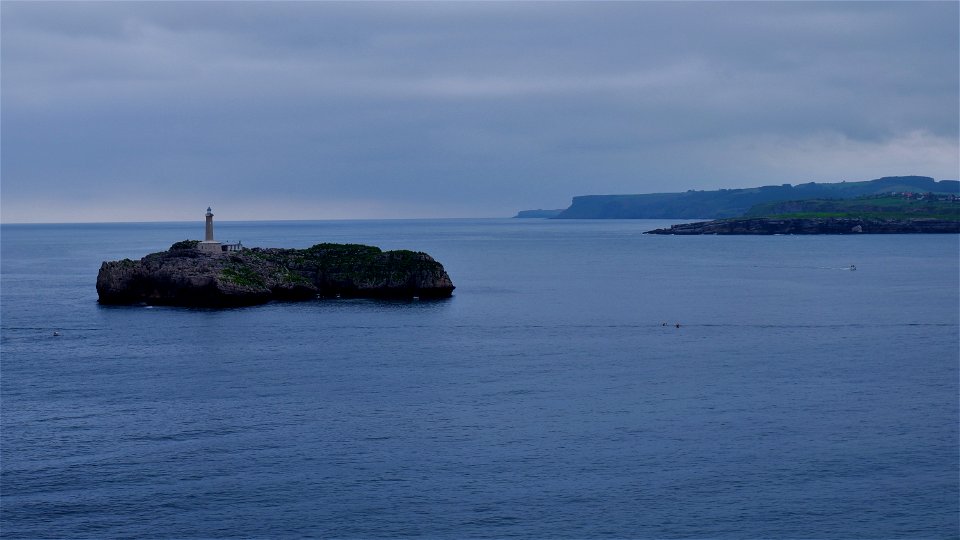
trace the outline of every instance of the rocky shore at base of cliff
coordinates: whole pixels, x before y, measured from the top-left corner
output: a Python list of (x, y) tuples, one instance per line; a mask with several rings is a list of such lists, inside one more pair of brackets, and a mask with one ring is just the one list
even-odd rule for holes
[(926, 218), (902, 219), (820, 218), (758, 218), (727, 219), (701, 222), (678, 224), (667, 228), (648, 231), (643, 234), (676, 235), (778, 235), (851, 234), (905, 234), (928, 233), (960, 233), (960, 221)]
[(252, 248), (234, 252), (212, 253), (198, 249), (196, 240), (175, 243), (168, 251), (150, 254), (137, 261), (128, 259), (104, 262), (99, 271), (96, 286), (101, 304), (134, 304), (217, 307), (261, 304), (274, 300), (304, 300), (327, 297), (362, 298), (443, 298), (451, 296), (455, 287), (441, 264), (425, 253), (403, 250), (385, 252), (376, 247), (354, 244), (320, 244), (304, 249)]

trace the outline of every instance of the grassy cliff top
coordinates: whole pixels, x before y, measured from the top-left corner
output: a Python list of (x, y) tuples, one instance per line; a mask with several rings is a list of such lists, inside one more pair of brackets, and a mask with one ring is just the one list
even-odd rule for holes
[(743, 217), (812, 218), (912, 219), (921, 218), (932, 218), (956, 221), (960, 221), (960, 201), (955, 197), (928, 193), (920, 198), (906, 198), (902, 196), (870, 196), (853, 199), (818, 199), (765, 203), (754, 205)]

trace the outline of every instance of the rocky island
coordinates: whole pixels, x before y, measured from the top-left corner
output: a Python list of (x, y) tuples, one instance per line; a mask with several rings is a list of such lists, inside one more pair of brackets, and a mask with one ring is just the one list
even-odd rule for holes
[(128, 259), (104, 262), (99, 271), (96, 286), (101, 304), (135, 304), (214, 307), (252, 305), (278, 300), (293, 301), (329, 297), (364, 298), (443, 298), (451, 296), (455, 287), (441, 264), (425, 253), (405, 250), (383, 251), (377, 247), (355, 244), (318, 244), (306, 249), (246, 248), (234, 251), (215, 252), (202, 249), (202, 242), (188, 240), (173, 244), (169, 250), (148, 255), (137, 261)]
[(930, 218), (882, 219), (831, 217), (786, 218), (764, 217), (729, 219), (679, 224), (666, 228), (648, 231), (643, 234), (676, 235), (760, 235), (791, 234), (795, 235), (808, 234), (893, 234), (916, 233), (960, 233), (960, 221)]
[(801, 235), (818, 234), (906, 234), (929, 233), (960, 233), (960, 197), (954, 194), (928, 193), (922, 194), (907, 193), (866, 196), (853, 199), (818, 199), (778, 202), (755, 205), (742, 217), (673, 225), (669, 228), (648, 231), (647, 234), (692, 235), (762, 235), (785, 234)]

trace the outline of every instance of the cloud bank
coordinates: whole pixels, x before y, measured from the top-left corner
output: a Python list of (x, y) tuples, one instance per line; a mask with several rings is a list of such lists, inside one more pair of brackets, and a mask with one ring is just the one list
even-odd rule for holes
[(169, 3), (0, 3), (2, 90), (2, 221), (194, 220), (211, 203), (225, 219), (306, 219), (507, 216), (524, 207), (565, 207), (572, 195), (672, 191), (794, 182), (856, 180), (900, 174), (958, 177), (960, 63), (957, 2), (749, 3)]

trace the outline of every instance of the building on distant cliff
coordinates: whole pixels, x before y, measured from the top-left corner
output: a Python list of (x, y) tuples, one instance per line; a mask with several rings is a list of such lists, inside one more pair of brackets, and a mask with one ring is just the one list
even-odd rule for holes
[(203, 251), (218, 253), (225, 252), (239, 251), (243, 249), (242, 245), (239, 241), (235, 244), (224, 244), (214, 240), (213, 215), (211, 207), (208, 207), (205, 216), (206, 220), (205, 229), (205, 239), (198, 244), (198, 248)]

